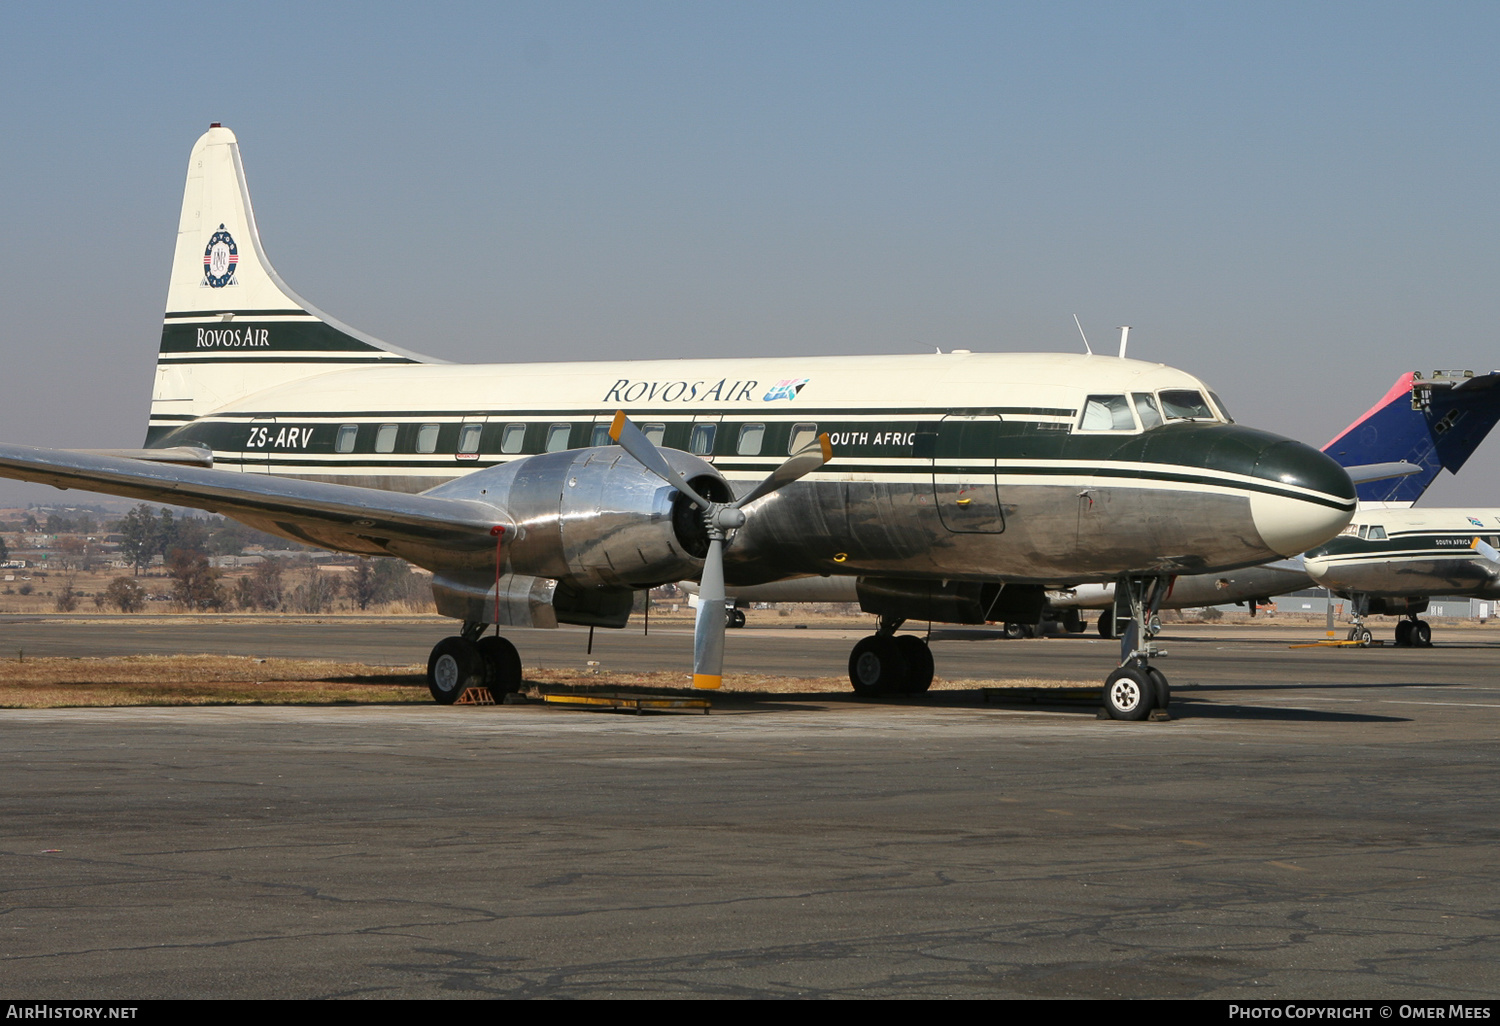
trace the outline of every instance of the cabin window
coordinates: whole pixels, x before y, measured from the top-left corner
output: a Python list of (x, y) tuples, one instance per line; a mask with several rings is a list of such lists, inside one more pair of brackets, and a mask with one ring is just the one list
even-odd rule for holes
[(395, 451), (398, 429), (398, 424), (383, 424), (378, 427), (375, 444), (375, 452), (380, 453), (391, 453)]
[(458, 453), (463, 454), (477, 454), (479, 450), (483, 427), (481, 423), (467, 423), (462, 425), (459, 436)]
[(526, 423), (510, 423), (505, 425), (502, 433), (501, 452), (507, 454), (520, 453), (523, 449), (526, 430)]
[(1387, 540), (1387, 535), (1385, 529), (1379, 525), (1371, 525), (1369, 529), (1368, 540)]
[(1151, 393), (1133, 393), (1133, 398), (1136, 411), (1143, 428), (1148, 430), (1162, 424), (1163, 420), (1159, 412), (1155, 398)]
[(712, 454), (714, 446), (717, 425), (712, 423), (699, 423), (693, 425), (690, 437), (689, 451), (693, 454), (703, 456)]
[(794, 454), (814, 443), (817, 437), (817, 425), (813, 423), (795, 423), (791, 430), (788, 448), (788, 454)]
[(544, 451), (551, 452), (566, 450), (569, 446), (569, 440), (571, 432), (571, 425), (566, 423), (554, 423), (548, 427)]
[(738, 440), (737, 451), (739, 455), (760, 455), (765, 432), (765, 423), (748, 423), (741, 426)]
[(1163, 415), (1169, 420), (1218, 420), (1201, 393), (1195, 390), (1164, 390), (1159, 393)]
[(611, 423), (595, 423), (592, 427), (590, 443), (591, 446), (606, 446), (612, 444), (612, 440), (609, 433), (612, 425)]
[(439, 424), (423, 424), (418, 427), (416, 449), (417, 453), (436, 453), (439, 433)]
[(340, 426), (337, 433), (336, 448), (337, 453), (354, 453), (358, 430), (358, 424), (346, 424)]
[(647, 423), (640, 426), (642, 432), (655, 446), (662, 446), (665, 434), (665, 424), (661, 423)]
[(1368, 537), (1369, 529), (1368, 525), (1361, 525), (1358, 531), (1358, 535), (1361, 540), (1366, 540)]
[(1093, 395), (1086, 398), (1080, 428), (1086, 431), (1135, 431), (1136, 424), (1125, 395)]

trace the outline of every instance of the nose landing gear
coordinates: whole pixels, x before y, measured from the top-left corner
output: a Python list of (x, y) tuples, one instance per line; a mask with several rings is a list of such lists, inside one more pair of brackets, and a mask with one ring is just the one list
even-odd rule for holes
[(1166, 676), (1149, 662), (1152, 658), (1163, 657), (1168, 654), (1149, 641), (1160, 629), (1158, 611), (1170, 588), (1170, 578), (1127, 577), (1120, 578), (1116, 586), (1117, 601), (1122, 598), (1129, 611), (1128, 619), (1118, 618), (1115, 610), (1107, 610), (1105, 615), (1122, 625), (1120, 666), (1107, 678), (1104, 687), (1102, 717), (1131, 721), (1169, 718), (1170, 689)]

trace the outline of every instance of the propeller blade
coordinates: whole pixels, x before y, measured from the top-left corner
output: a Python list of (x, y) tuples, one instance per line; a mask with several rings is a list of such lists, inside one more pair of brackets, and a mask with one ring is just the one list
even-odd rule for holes
[(772, 493), (826, 464), (832, 457), (831, 443), (827, 433), (823, 433), (807, 446), (791, 456), (749, 493), (732, 504), (736, 508), (741, 508), (764, 496)]
[(1494, 564), (1500, 564), (1500, 551), (1479, 537), (1473, 537), (1470, 547), (1476, 551), (1476, 553), (1486, 560)]
[(726, 626), (725, 591), (723, 565), (723, 542), (716, 537), (711, 538), (699, 586), (698, 605), (695, 622), (693, 687), (700, 689), (719, 689), (722, 682), (723, 650)]
[(707, 511), (711, 504), (692, 489), (681, 473), (672, 468), (660, 451), (628, 418), (624, 411), (620, 410), (616, 414), (609, 431), (609, 436), (647, 469), (684, 494), (703, 510)]
[(664, 455), (620, 410), (615, 414), (608, 436), (648, 470), (684, 494), (704, 511), (709, 533), (709, 544), (699, 585), (697, 616), (695, 620), (693, 687), (701, 689), (721, 688), (726, 618), (723, 552), (726, 535), (745, 524), (745, 515), (741, 508), (788, 485), (827, 463), (832, 457), (831, 441), (826, 433), (787, 459), (746, 496), (728, 505), (710, 503), (689, 486), (684, 476), (670, 465)]

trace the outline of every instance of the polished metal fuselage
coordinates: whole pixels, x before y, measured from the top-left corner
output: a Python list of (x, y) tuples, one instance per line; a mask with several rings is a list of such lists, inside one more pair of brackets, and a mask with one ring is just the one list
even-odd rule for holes
[[(747, 585), (810, 574), (1037, 583), (1110, 581), (1123, 573), (1213, 572), (1259, 563), (1278, 555), (1258, 532), (1249, 497), (1228, 487), (1194, 489), (1087, 479), (1065, 485), (1017, 483), (999, 491), (1004, 530), (955, 530), (969, 509), (952, 497), (995, 488), (992, 479), (965, 481), (954, 477), (935, 488), (930, 470), (920, 466), (905, 480), (857, 480), (833, 473), (814, 475), (750, 506), (746, 525), (733, 535), (725, 551), (728, 583)], [(702, 563), (686, 551), (671, 526), (676, 491), (650, 475), (615, 446), (534, 456), (458, 478), (430, 492), (441, 497), (481, 499), (510, 512), (515, 531), (504, 547), (506, 572), (567, 579), (598, 587), (637, 587), (695, 576)], [(674, 464), (691, 476), (719, 477), (710, 464), (684, 453), (667, 451)], [(755, 482), (729, 479), (729, 488), (741, 495)]]

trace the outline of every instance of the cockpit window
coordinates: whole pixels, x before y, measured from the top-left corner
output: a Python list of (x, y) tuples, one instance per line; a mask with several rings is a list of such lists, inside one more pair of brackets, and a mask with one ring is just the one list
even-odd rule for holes
[(1201, 393), (1195, 390), (1163, 390), (1159, 394), (1163, 414), (1167, 420), (1218, 420)]
[(1093, 395), (1086, 398), (1080, 428), (1085, 431), (1136, 431), (1136, 424), (1125, 395)]
[(1133, 393), (1133, 398), (1137, 414), (1144, 429), (1148, 430), (1163, 423), (1163, 419), (1159, 413), (1155, 398), (1151, 393)]
[(1222, 399), (1216, 392), (1210, 391), (1209, 394), (1223, 419), (1228, 423), (1235, 423)]

